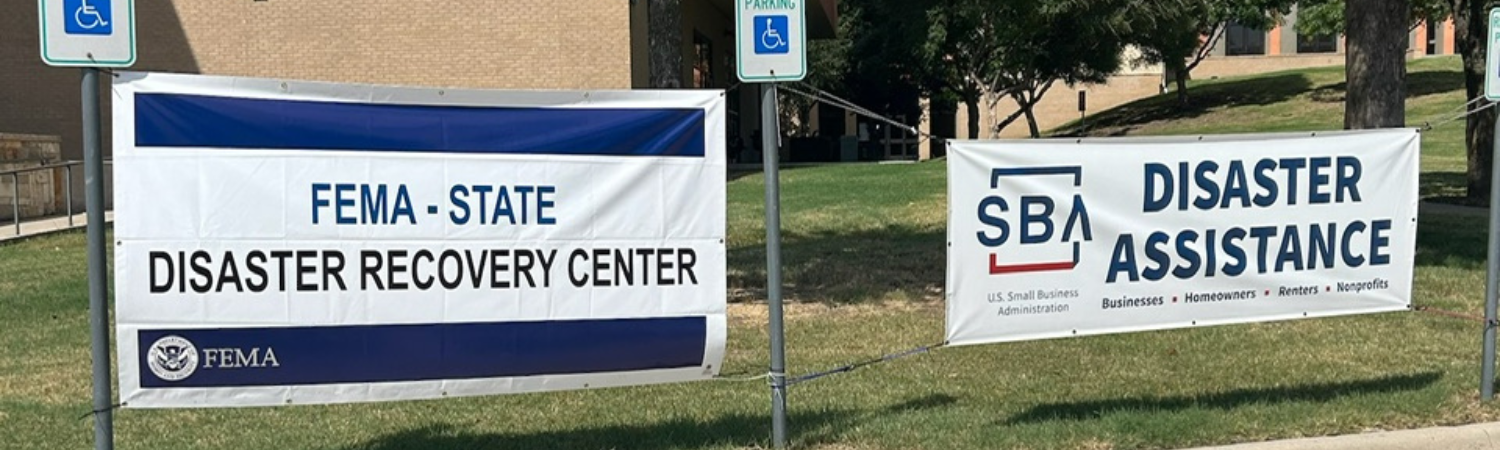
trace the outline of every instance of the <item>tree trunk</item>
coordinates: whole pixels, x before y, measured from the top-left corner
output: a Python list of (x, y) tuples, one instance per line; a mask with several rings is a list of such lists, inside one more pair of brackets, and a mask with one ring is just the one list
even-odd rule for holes
[(682, 17), (681, 0), (648, 0), (648, 28), (650, 88), (684, 88), (683, 74), (682, 29), (681, 23)]
[[(1486, 40), (1488, 15), (1484, 1), (1454, 0), (1452, 4), (1454, 13), (1455, 41), (1458, 51), (1462, 55), (1465, 78), (1466, 98), (1474, 98), (1482, 95), (1487, 54)], [(1496, 110), (1492, 108), (1467, 116), (1465, 140), (1467, 148), (1467, 197), (1471, 202), (1488, 203), (1493, 174), (1492, 169), (1494, 139), (1493, 126), (1496, 116)], [(1471, 110), (1483, 106), (1481, 102), (1470, 107)]]
[(1177, 94), (1177, 98), (1180, 106), (1187, 106), (1189, 102), (1187, 90), (1186, 80), (1182, 73), (1178, 72), (1175, 79)]
[(1345, 105), (1345, 129), (1353, 129), (1404, 127), (1405, 75), (1405, 55), (1408, 37), (1409, 0), (1347, 0), (1345, 4), (1346, 33), (1347, 37), (1346, 68), (1347, 87)]
[(1038, 99), (1034, 97), (1028, 102), (1023, 102), (1022, 106), (1028, 125), (1031, 138), (1040, 138), (1041, 136), (1037, 121), (1034, 112), (1034, 107)]
[(980, 99), (964, 99), (967, 113), (967, 124), (968, 130), (967, 137), (972, 140), (979, 138), (980, 126), (980, 110), (979, 105)]

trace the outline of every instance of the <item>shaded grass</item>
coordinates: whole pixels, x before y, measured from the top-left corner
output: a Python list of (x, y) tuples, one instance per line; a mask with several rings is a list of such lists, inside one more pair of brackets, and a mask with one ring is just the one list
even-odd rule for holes
[[(1086, 130), (1076, 120), (1051, 132), (1056, 136), (1080, 136), (1171, 135), (1310, 131), (1342, 129), (1345, 88), (1343, 66), (1284, 71), (1245, 77), (1197, 81), (1190, 83), (1188, 107), (1179, 106), (1174, 92), (1143, 99), (1088, 117)], [(1423, 132), (1421, 193), (1424, 199), (1461, 203), (1466, 192), (1465, 172), (1467, 163), (1464, 141), (1464, 120), (1445, 122), (1465, 101), (1464, 83), (1460, 57), (1449, 56), (1414, 59), (1408, 63), (1406, 125), (1412, 127), (1423, 127), (1428, 124), (1438, 125), (1435, 129)]]
[[(1166, 448), (1494, 420), (1497, 409), (1477, 402), (1479, 324), (1415, 312), (950, 348), (796, 386), (790, 392), (792, 439), (797, 447), (830, 449), (981, 448)], [(722, 381), (552, 393), (371, 404), (235, 409), (122, 410), (115, 417), (120, 448), (469, 449), (719, 449), (769, 446), (768, 392), (763, 381)], [(942, 339), (945, 204), (943, 163), (902, 165), (848, 165), (800, 168), (782, 173), (787, 294), (797, 301), (787, 309), (789, 368), (799, 374)], [(0, 245), (0, 448), (87, 448), (91, 423), (78, 417), (89, 409), (85, 266), (82, 233), (66, 233)], [(1236, 79), (1201, 83), (1202, 110), (1159, 122), (1137, 115), (1128, 134), (1337, 128), (1327, 108), (1305, 113), (1337, 95), (1340, 71), (1317, 70), (1268, 75), (1279, 82), (1249, 85), (1272, 90), (1296, 76), (1306, 80), (1300, 91), (1234, 94)], [(762, 180), (758, 174), (740, 174), (729, 183), (729, 282), (733, 299), (725, 374), (753, 376), (766, 368)], [(1416, 304), (1477, 314), (1482, 303), (1485, 226), (1482, 216), (1423, 212), (1419, 226), (1414, 292)], [(1439, 133), (1424, 134), (1423, 194), (1451, 192), (1452, 174), (1462, 174), (1462, 153)], [(1450, 108), (1460, 103), (1435, 75), (1432, 88), (1412, 99), (1413, 117)], [(1448, 61), (1415, 62), (1413, 72), (1445, 71)], [(1232, 97), (1233, 108), (1212, 105), (1215, 88)]]

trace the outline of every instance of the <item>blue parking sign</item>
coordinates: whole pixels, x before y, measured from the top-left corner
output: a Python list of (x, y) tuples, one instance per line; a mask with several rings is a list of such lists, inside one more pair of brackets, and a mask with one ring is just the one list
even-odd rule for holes
[(113, 34), (112, 0), (64, 0), (64, 33), (69, 34), (96, 35), (109, 35)]
[(753, 18), (754, 54), (789, 54), (790, 40), (787, 15), (760, 15)]

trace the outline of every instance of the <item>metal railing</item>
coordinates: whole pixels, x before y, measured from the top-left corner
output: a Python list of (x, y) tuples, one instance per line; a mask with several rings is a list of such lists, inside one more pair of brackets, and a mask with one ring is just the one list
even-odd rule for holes
[[(73, 198), (73, 191), (72, 174), (74, 166), (82, 166), (83, 161), (60, 161), (62, 162), (44, 164), (37, 166), (0, 171), (0, 178), (7, 176), (11, 177), (12, 183), (12, 196), (11, 207), (13, 224), (16, 236), (22, 236), (22, 216), (20, 212), (20, 178), (21, 174), (47, 170), (64, 169), (65, 201), (65, 209), (69, 228), (74, 227)], [(104, 164), (111, 165), (112, 161), (106, 160)]]

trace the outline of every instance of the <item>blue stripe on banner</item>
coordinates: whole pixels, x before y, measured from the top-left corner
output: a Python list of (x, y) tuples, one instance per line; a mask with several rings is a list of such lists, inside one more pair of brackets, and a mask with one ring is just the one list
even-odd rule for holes
[(136, 94), (136, 145), (146, 147), (196, 147), (317, 150), (345, 150), (634, 156), (675, 156), (702, 157), (705, 153), (705, 111), (698, 108), (576, 108), (476, 107), (323, 102), (240, 98), (174, 94)]
[[(705, 316), (688, 317), (522, 322), (213, 329), (145, 330), (138, 333), (141, 386), (148, 388), (296, 385), (483, 378), (607, 372), (693, 367), (702, 365), (707, 333)], [(196, 361), (186, 356), (195, 353)]]

